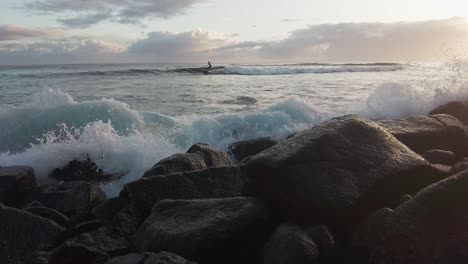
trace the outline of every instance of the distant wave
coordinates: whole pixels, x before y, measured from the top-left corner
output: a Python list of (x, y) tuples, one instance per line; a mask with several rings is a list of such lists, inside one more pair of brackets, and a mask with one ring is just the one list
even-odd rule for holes
[(225, 68), (223, 73), (226, 74), (251, 75), (275, 75), (298, 74), (321, 74), (340, 73), (367, 72), (383, 72), (396, 71), (403, 70), (405, 66), (397, 64), (398, 65), (348, 65), (330, 66), (330, 65), (318, 67), (304, 66), (243, 66), (230, 66)]
[(57, 72), (51, 73), (25, 74), (15, 75), (18, 77), (30, 78), (31, 77), (41, 77), (45, 78), (61, 76), (126, 76), (176, 74), (190, 74), (247, 75), (274, 75), (297, 74), (317, 74), (355, 72), (382, 72), (403, 70), (406, 65), (395, 63), (366, 63), (344, 64), (308, 63), (300, 64), (282, 64), (270, 65), (266, 64), (250, 65), (238, 65), (218, 66), (211, 68), (202, 67), (154, 69), (137, 69), (133, 68), (122, 70), (108, 70), (86, 71)]

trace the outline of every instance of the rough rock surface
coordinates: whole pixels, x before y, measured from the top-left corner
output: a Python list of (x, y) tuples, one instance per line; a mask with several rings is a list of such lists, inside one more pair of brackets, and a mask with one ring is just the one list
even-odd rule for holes
[(29, 207), (24, 210), (28, 212), (53, 221), (59, 225), (66, 228), (69, 226), (70, 220), (66, 216), (59, 212), (50, 208), (45, 207), (41, 206), (36, 206), (32, 207)]
[(459, 120), (452, 116), (444, 114), (440, 114), (438, 115), (413, 117), (405, 119), (387, 120), (379, 121), (378, 123), (385, 128), (399, 140), (415, 152), (420, 153), (433, 149), (442, 149), (452, 151), (456, 155), (462, 157), (467, 154), (468, 146), (468, 137), (464, 126)]
[(266, 208), (254, 198), (237, 197), (237, 198), (192, 200), (163, 200), (154, 207), (151, 214), (139, 228), (136, 238), (136, 245), (138, 250), (156, 252), (165, 251), (172, 252), (188, 259), (201, 263), (256, 263), (261, 257), (262, 247), (272, 228)]
[(458, 163), (453, 166), (452, 167), (448, 173), (450, 174), (448, 175), (454, 175), (463, 171), (468, 170), (468, 163), (467, 161), (463, 161)]
[(192, 262), (174, 254), (163, 251), (157, 254), (152, 253), (136, 254), (131, 254), (114, 258), (104, 264), (197, 264), (194, 262)]
[(98, 218), (109, 219), (110, 220), (122, 209), (123, 205), (123, 201), (118, 197), (114, 197), (106, 200), (94, 208), (93, 207), (92, 213), (94, 217)]
[(361, 252), (364, 261), (372, 259), (374, 263), (395, 263), (408, 264), (412, 263), (439, 264), (449, 264), (468, 263), (468, 227), (467, 223), (468, 219), (468, 196), (467, 192), (468, 186), (468, 172), (465, 171), (427, 187), (410, 200), (402, 204), (394, 210), (386, 208), (379, 210), (372, 215), (357, 233), (354, 244), (356, 252)]
[(175, 154), (160, 161), (144, 174), (143, 177), (150, 177), (158, 175), (163, 175), (178, 172), (182, 172), (206, 169), (212, 167), (222, 167), (235, 165), (227, 153), (220, 151), (209, 145), (200, 143), (194, 145), (184, 154)]
[(386, 205), (397, 205), (401, 195), (415, 192), (440, 179), (428, 162), (405, 146), (385, 130), (374, 122), (357, 116), (345, 116), (336, 118), (298, 134), (251, 158), (246, 169), (248, 178), (244, 190), (245, 194), (257, 195), (271, 206), (300, 221), (304, 221), (309, 224), (316, 222), (331, 224), (349, 224), (366, 216), (372, 211)]
[(451, 166), (455, 164), (456, 160), (456, 157), (453, 152), (444, 150), (430, 150), (426, 151), (422, 154), (423, 158), (424, 158), (431, 163), (436, 164), (443, 164)]
[(56, 210), (64, 214), (70, 218), (71, 222), (79, 222), (85, 220), (90, 217), (92, 209), (106, 199), (105, 193), (98, 187), (92, 184), (85, 182), (65, 182), (58, 184), (49, 184), (38, 187), (37, 189), (30, 198), (33, 201), (38, 201), (46, 207)]
[(278, 142), (268, 137), (264, 138), (260, 138), (251, 140), (235, 142), (228, 147), (228, 152), (231, 153), (238, 162), (242, 161), (245, 158), (259, 153), (277, 144)]
[(0, 263), (7, 264), (30, 263), (29, 260), (33, 253), (53, 243), (58, 237), (64, 229), (52, 221), (18, 209), (6, 207), (0, 204)]
[(298, 264), (311, 264), (318, 263), (319, 251), (317, 246), (315, 243), (300, 227), (287, 224), (281, 224), (276, 230), (266, 245), (264, 259), (263, 263), (268, 264), (287, 264), (291, 263)]
[(33, 169), (31, 167), (19, 166), (12, 167), (0, 167), (0, 201), (6, 205), (15, 207), (19, 207), (23, 205), (28, 195), (33, 191), (36, 186), (36, 180)]
[(158, 201), (165, 199), (192, 199), (215, 198), (222, 198), (240, 196), (242, 187), (242, 182), (239, 168), (234, 165), (229, 167), (220, 167), (181, 173), (175, 173), (144, 178), (127, 184), (121, 192), (120, 197), (127, 205), (131, 205), (139, 209), (145, 216)]
[(466, 102), (454, 101), (455, 102), (450, 102), (444, 105), (440, 106), (436, 108), (430, 112), (430, 115), (441, 114), (448, 114), (455, 117), (456, 118), (462, 122), (463, 124), (468, 125), (468, 106)]

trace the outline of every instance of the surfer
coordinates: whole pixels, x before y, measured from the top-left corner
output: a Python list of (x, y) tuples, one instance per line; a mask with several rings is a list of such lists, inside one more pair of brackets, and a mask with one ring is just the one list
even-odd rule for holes
[(211, 64), (209, 60), (208, 63), (208, 68), (211, 69), (212, 67), (212, 66)]

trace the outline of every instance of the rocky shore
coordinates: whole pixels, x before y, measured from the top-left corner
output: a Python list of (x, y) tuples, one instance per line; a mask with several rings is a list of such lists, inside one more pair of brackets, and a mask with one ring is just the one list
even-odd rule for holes
[(92, 160), (72, 161), (66, 168), (58, 168), (50, 175), (51, 183), (38, 187), (33, 169), (29, 167), (0, 167), (0, 263), (49, 264), (186, 264), (190, 263), (209, 264), (259, 264), (369, 263), (376, 264), (403, 263), (449, 264), (468, 263), (468, 106), (462, 102), (453, 102), (436, 109), (428, 115), (398, 120), (375, 121), (354, 115), (338, 117), (279, 141), (265, 138), (234, 143), (224, 152), (206, 144), (196, 144), (185, 153), (176, 154), (159, 161), (139, 179), (125, 185), (118, 197), (108, 198), (99, 187), (99, 182), (116, 180), (120, 175), (107, 175), (96, 167)]

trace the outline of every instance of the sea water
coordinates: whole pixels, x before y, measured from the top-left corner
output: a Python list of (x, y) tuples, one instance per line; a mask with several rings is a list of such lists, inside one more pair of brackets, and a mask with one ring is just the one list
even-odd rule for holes
[(53, 169), (65, 166), (70, 160), (90, 157), (104, 172), (125, 174), (121, 180), (102, 186), (109, 195), (116, 195), (125, 183), (136, 179), (161, 159), (175, 153), (184, 152), (194, 143), (205, 142), (224, 150), (232, 142), (268, 136), (279, 139), (339, 115), (359, 114), (372, 119), (397, 118), (426, 114), (435, 107), (446, 102), (468, 98), (468, 90), (465, 84), (467, 66), (462, 62), (432, 64), (400, 64), (386, 63), (350, 64), (213, 65), (225, 67), (206, 73), (186, 69), (206, 66), (190, 64), (113, 64), (89, 65), (0, 66), (0, 166), (25, 165), (34, 167), (39, 183), (48, 182), (48, 175)]

